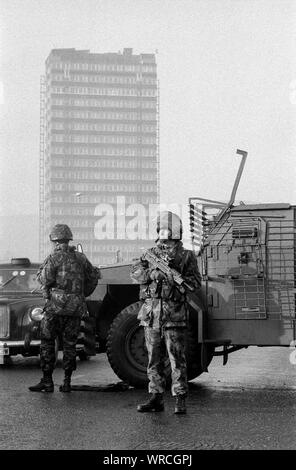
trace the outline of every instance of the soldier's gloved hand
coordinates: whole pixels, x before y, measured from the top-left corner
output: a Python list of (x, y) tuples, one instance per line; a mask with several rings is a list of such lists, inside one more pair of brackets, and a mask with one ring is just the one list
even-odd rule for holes
[(85, 310), (82, 315), (81, 319), (84, 320), (88, 319), (89, 318), (89, 314), (88, 310)]
[(160, 281), (165, 279), (167, 277), (161, 271), (157, 269), (153, 269), (150, 273), (149, 276), (151, 280), (156, 281)]
[(174, 284), (174, 280), (173, 275), (169, 273), (170, 274), (166, 274), (166, 279), (169, 284)]

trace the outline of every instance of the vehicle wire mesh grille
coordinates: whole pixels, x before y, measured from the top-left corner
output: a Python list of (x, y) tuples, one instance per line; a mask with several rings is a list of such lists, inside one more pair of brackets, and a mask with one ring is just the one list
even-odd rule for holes
[(295, 321), (295, 230), (295, 221), (291, 220), (279, 221), (270, 222), (270, 227), (268, 241), (267, 261), (268, 275), (268, 287), (267, 291), (268, 315), (270, 319), (283, 319)]
[(265, 284), (264, 278), (255, 278), (246, 280), (242, 279), (238, 280), (233, 280), (234, 292), (234, 300), (235, 312), (236, 318), (245, 319), (255, 319), (266, 318)]
[(9, 318), (9, 310), (8, 306), (4, 305), (0, 305), (0, 339), (4, 339), (9, 338), (10, 333), (9, 326), (10, 325)]

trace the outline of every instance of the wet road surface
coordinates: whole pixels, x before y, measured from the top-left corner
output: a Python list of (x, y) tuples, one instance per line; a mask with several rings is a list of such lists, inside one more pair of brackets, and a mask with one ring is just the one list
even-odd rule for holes
[[(209, 367), (209, 371), (190, 383), (187, 415), (173, 415), (174, 401), (168, 390), (165, 397), (165, 411), (161, 413), (138, 413), (135, 406), (147, 398), (147, 391), (130, 388), (125, 391), (75, 391), (64, 395), (57, 390), (63, 376), (60, 360), (54, 375), (55, 393), (49, 394), (28, 392), (28, 386), (37, 383), (41, 377), (38, 358), (14, 357), (12, 366), (0, 368), (0, 450), (30, 449), (34, 450), (41, 449), (152, 450), (246, 449), (296, 449), (296, 366), (290, 363), (289, 357), (291, 353), (290, 348), (250, 348), (230, 354), (227, 365), (222, 367), (222, 357), (215, 357)], [(73, 377), (73, 385), (87, 385), (101, 386), (119, 382), (118, 378), (112, 371), (103, 353), (85, 362), (77, 361), (78, 367)]]

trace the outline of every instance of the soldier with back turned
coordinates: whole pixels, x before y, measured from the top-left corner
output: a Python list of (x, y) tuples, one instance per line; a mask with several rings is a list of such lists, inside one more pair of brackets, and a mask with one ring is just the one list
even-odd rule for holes
[(71, 374), (76, 368), (76, 345), (80, 329), (81, 318), (88, 313), (85, 298), (92, 293), (96, 286), (100, 275), (99, 269), (93, 266), (83, 253), (77, 252), (75, 247), (68, 244), (74, 238), (69, 227), (64, 224), (56, 224), (50, 234), (50, 239), (54, 246), (53, 252), (44, 260), (37, 274), (37, 278), (40, 283), (46, 303), (44, 310), (44, 316), (41, 322), (41, 345), (40, 353), (43, 376), (38, 384), (30, 387), (29, 391), (44, 392), (54, 392), (54, 385), (52, 376), (55, 365), (55, 339), (62, 336), (63, 350), (64, 383), (60, 386), (60, 392), (71, 392)]

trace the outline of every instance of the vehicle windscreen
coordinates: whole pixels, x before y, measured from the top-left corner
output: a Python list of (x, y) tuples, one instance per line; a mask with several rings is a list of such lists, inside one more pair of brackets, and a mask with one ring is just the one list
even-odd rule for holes
[(5, 292), (13, 293), (11, 292), (30, 292), (34, 291), (40, 294), (40, 285), (37, 281), (36, 277), (37, 271), (36, 269), (27, 269), (29, 268), (21, 269), (17, 269), (0, 269), (0, 296)]

